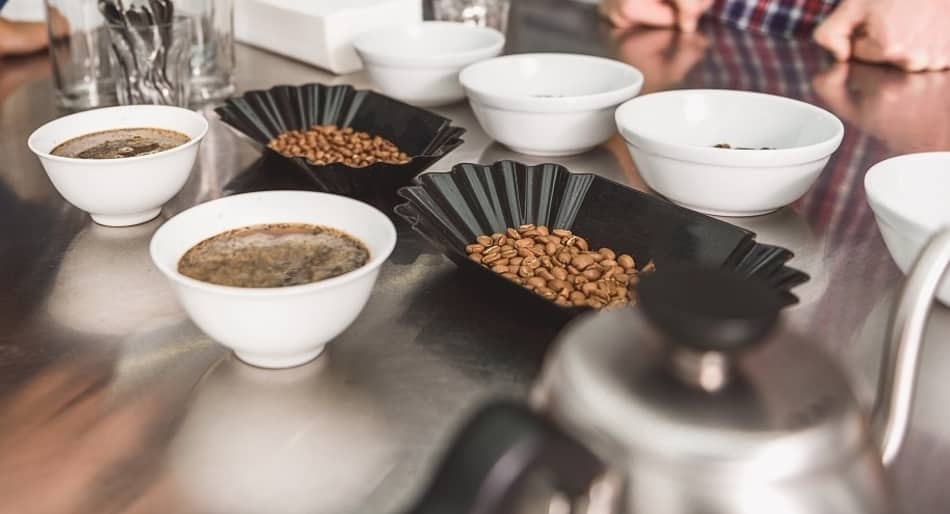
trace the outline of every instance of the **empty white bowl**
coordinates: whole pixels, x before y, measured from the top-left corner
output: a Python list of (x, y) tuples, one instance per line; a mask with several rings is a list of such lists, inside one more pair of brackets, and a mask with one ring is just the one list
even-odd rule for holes
[[(616, 124), (644, 181), (653, 189), (677, 204), (708, 214), (727, 216), (753, 216), (772, 212), (797, 200), (811, 187), (842, 140), (844, 131), (843, 123), (830, 112), (804, 102), (774, 95), (733, 90), (678, 90), (645, 95), (625, 103), (616, 111)], [(746, 150), (714, 148), (723, 142), (735, 147), (774, 148), (770, 150)]]
[[(197, 326), (212, 338), (233, 350), (240, 359), (252, 365), (269, 368), (293, 367), (312, 360), (324, 350), (325, 345), (353, 322), (366, 304), (381, 266), (391, 253), (396, 243), (396, 231), (388, 217), (378, 210), (364, 203), (337, 195), (302, 191), (266, 191), (226, 197), (196, 206), (173, 217), (158, 230), (151, 241), (150, 252), (155, 265), (172, 283), (182, 306)], [(194, 245), (210, 237), (232, 229), (267, 223), (309, 223), (338, 229), (362, 241), (370, 252), (370, 260), (363, 266), (346, 274), (309, 284), (276, 288), (246, 288), (215, 285), (190, 278), (178, 273), (178, 261)]]
[[(187, 109), (157, 105), (130, 105), (91, 110), (61, 117), (38, 128), (28, 139), (28, 146), (39, 158), (53, 185), (69, 203), (89, 213), (95, 222), (107, 226), (127, 226), (143, 223), (158, 216), (163, 205), (178, 193), (187, 181), (196, 159), (200, 143), (208, 131), (208, 124), (203, 115)], [(190, 141), (172, 149), (149, 155), (115, 159), (80, 159), (50, 155), (53, 149), (67, 140), (90, 133), (123, 128), (156, 128), (177, 131), (190, 137)]]
[[(904, 273), (908, 272), (925, 244), (941, 229), (950, 227), (950, 152), (933, 152), (899, 156), (885, 160), (873, 166), (865, 176), (866, 195), (876, 219), (885, 243), (896, 264)], [(937, 295), (940, 301), (950, 307), (950, 277), (943, 279)]]
[(613, 60), (576, 54), (540, 53), (503, 56), (469, 66), (461, 72), (460, 79), (478, 121), (488, 135), (517, 152), (530, 155), (549, 156), (573, 155), (590, 150), (610, 138), (615, 132), (613, 114), (616, 107), (640, 92), (644, 76), (632, 66)]
[(504, 35), (491, 28), (473, 26), (460, 23), (429, 21), (374, 30), (356, 37), (353, 44), (371, 78), (384, 94), (409, 103), (422, 106), (444, 105), (461, 100), (466, 96), (457, 78), (460, 71), (467, 65), (499, 55), (505, 43)]

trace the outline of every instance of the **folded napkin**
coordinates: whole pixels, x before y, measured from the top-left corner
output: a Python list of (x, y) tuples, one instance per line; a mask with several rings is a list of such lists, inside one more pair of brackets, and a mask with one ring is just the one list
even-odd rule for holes
[(362, 64), (351, 43), (352, 39), (358, 34), (381, 26), (417, 22), (422, 19), (422, 1), (416, 0), (235, 0), (235, 36), (237, 40), (255, 46), (340, 74), (356, 71), (362, 68)]

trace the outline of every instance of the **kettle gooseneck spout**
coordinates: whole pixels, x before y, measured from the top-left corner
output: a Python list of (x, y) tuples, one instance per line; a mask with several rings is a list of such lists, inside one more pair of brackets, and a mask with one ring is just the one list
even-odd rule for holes
[(907, 432), (912, 410), (920, 352), (929, 313), (935, 293), (950, 262), (950, 228), (946, 228), (933, 237), (925, 246), (909, 274), (892, 317), (884, 346), (878, 387), (871, 418), (873, 435), (880, 451), (884, 465), (890, 465), (897, 456)]

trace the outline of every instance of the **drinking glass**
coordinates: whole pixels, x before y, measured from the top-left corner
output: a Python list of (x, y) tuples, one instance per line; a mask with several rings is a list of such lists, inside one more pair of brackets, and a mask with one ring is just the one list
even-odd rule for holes
[(175, 0), (175, 7), (178, 13), (192, 20), (192, 46), (190, 54), (190, 97), (192, 104), (199, 104), (222, 99), (232, 94), (234, 90), (233, 79), (235, 64), (234, 39), (234, 11), (233, 0)]
[(117, 101), (114, 69), (110, 56), (110, 38), (105, 22), (98, 9), (96, 0), (46, 0), (45, 4), (51, 43), (49, 47), (57, 103), (60, 107), (70, 110), (78, 110), (111, 105), (115, 105)]
[(510, 0), (433, 0), (433, 15), (436, 20), (445, 21), (461, 22), (474, 25), (491, 27), (505, 34), (507, 28)]
[(190, 66), (193, 20), (186, 17), (176, 17), (172, 22), (157, 24), (146, 24), (134, 23), (108, 24), (112, 43), (112, 54), (118, 71), (116, 88), (119, 104), (160, 104), (186, 107), (189, 101), (191, 71)]

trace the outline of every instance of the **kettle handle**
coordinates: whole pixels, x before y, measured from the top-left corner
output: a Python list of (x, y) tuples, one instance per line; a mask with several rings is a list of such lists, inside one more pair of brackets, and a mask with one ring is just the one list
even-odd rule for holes
[(907, 432), (913, 404), (919, 356), (928, 317), (934, 297), (950, 264), (950, 226), (932, 237), (924, 247), (911, 270), (900, 296), (889, 327), (888, 338), (884, 345), (878, 389), (872, 414), (873, 432), (885, 465), (889, 465), (897, 455)]
[(515, 506), (516, 493), (532, 471), (545, 471), (555, 482), (555, 487), (573, 499), (586, 494), (596, 478), (604, 472), (604, 466), (591, 452), (562, 432), (550, 422), (531, 411), (527, 406), (509, 402), (495, 402), (482, 407), (468, 422), (456, 437), (437, 469), (429, 487), (407, 514), (509, 514)]

